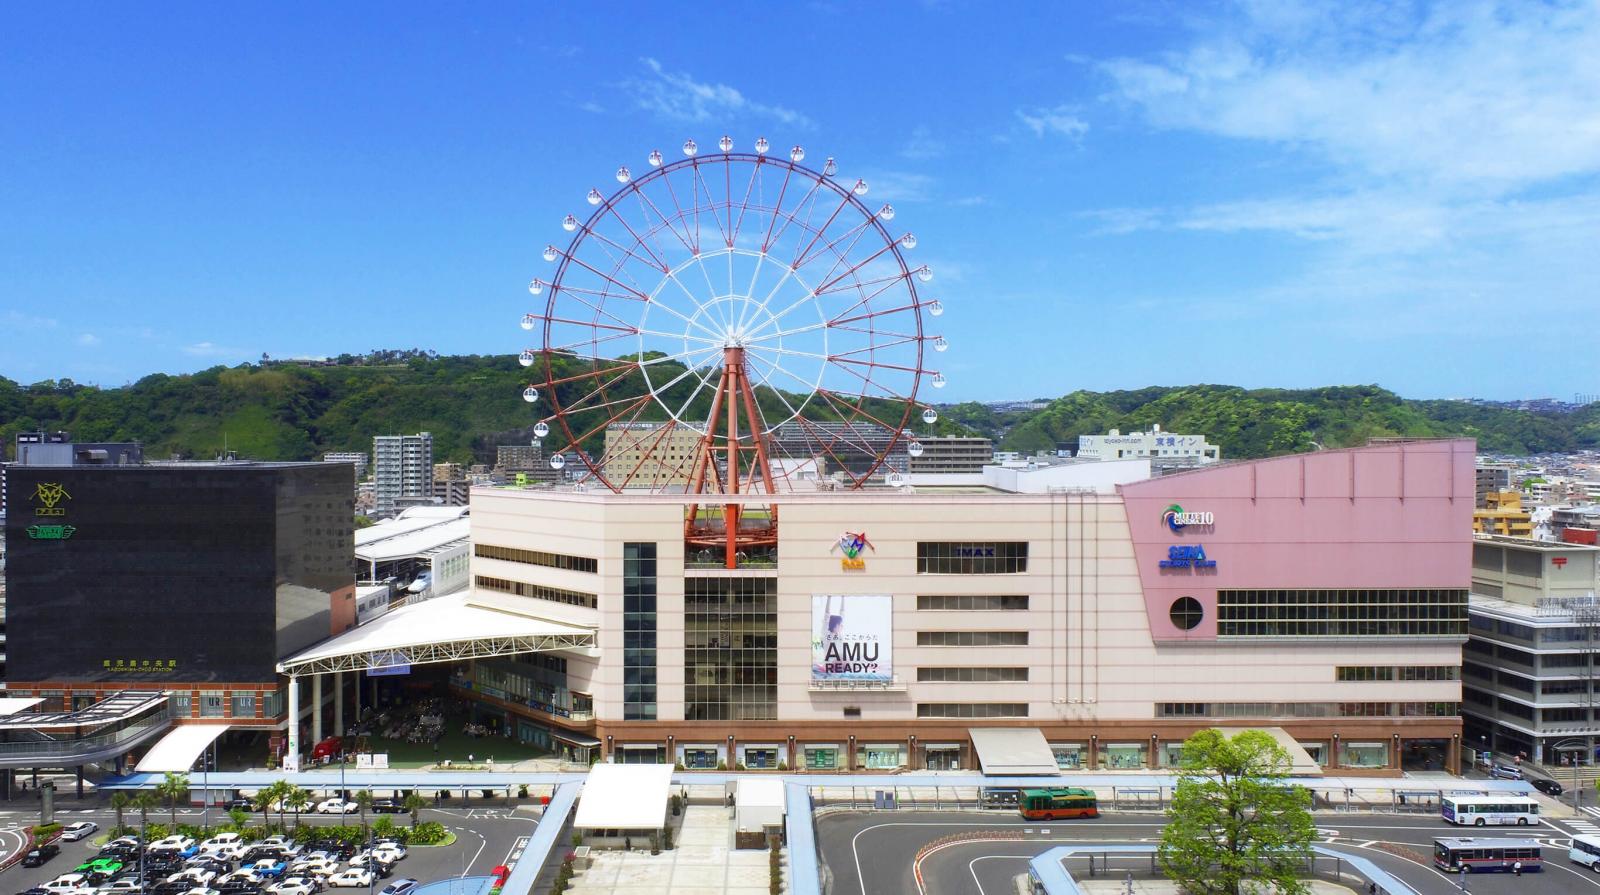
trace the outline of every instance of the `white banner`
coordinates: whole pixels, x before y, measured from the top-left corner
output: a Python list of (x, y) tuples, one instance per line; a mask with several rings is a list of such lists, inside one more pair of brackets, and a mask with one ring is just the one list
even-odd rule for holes
[(812, 680), (855, 680), (888, 682), (893, 680), (892, 653), (892, 597), (885, 595), (813, 595)]

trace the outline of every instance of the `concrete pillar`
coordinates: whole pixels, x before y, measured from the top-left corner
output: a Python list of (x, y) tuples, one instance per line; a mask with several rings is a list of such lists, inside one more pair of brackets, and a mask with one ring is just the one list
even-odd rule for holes
[(312, 676), (312, 736), (314, 744), (322, 742), (323, 737), (323, 698), (322, 685), (323, 675), (318, 674)]
[(81, 800), (84, 796), (84, 765), (78, 765), (76, 769), (76, 797)]
[(333, 676), (334, 702), (334, 733), (343, 737), (345, 730), (343, 707), (344, 688), (342, 681), (342, 672), (335, 672)]
[(284, 770), (291, 773), (300, 771), (300, 737), (299, 733), (300, 717), (300, 700), (297, 677), (292, 674), (289, 678), (288, 693), (288, 741), (283, 766)]

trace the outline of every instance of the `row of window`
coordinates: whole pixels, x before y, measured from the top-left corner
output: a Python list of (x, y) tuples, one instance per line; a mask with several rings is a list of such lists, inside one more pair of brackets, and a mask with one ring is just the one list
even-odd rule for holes
[(1223, 590), (1218, 592), (1218, 635), (1225, 636), (1310, 637), (1406, 637), (1437, 636), (1466, 637), (1468, 624), (1467, 593), (1465, 589), (1362, 589), (1286, 590)]
[(548, 586), (517, 582), (480, 575), (475, 577), (475, 584), (478, 588), (531, 598), (591, 608), (597, 608), (598, 599), (596, 594), (572, 591)]
[(596, 574), (599, 562), (593, 558), (483, 544), (474, 544), (474, 555), (479, 557)]
[(1024, 682), (1029, 679), (1029, 669), (1025, 667), (918, 667), (917, 672), (917, 681), (924, 682)]
[(1418, 681), (1452, 681), (1460, 679), (1460, 668), (1456, 666), (1338, 666), (1335, 671), (1335, 680), (1343, 682), (1391, 681), (1413, 682)]
[[(624, 544), (623, 568), (624, 584), (623, 600), (625, 639), (623, 654), (624, 720), (654, 720), (657, 716), (657, 687), (656, 678), (657, 658), (654, 641), (656, 630), (655, 604), (657, 567), (657, 545), (649, 542)], [(590, 567), (581, 571), (595, 571), (592, 560), (588, 560)], [(581, 559), (574, 557), (561, 557), (565, 559)]]
[[(202, 691), (199, 697), (199, 718), (220, 718), (253, 719), (257, 717), (257, 705), (259, 701), (263, 718), (276, 718), (283, 713), (284, 696), (278, 691), (268, 691), (261, 693), (254, 691), (210, 692)], [(194, 717), (194, 701), (190, 691), (172, 695), (170, 702), (174, 716), (180, 718)]]
[(917, 546), (917, 572), (923, 574), (1011, 574), (1027, 572), (1028, 542), (919, 542)]
[(1260, 718), (1287, 717), (1452, 717), (1460, 714), (1460, 702), (1423, 702), (1383, 703), (1366, 702), (1358, 703), (1156, 703), (1156, 716), (1161, 717), (1201, 717), (1214, 718), (1237, 717)]
[(1029, 609), (1029, 597), (1025, 595), (919, 595), (917, 609), (927, 611), (1022, 611)]
[(1029, 635), (1027, 631), (919, 631), (917, 635), (917, 646), (1027, 646)]
[(920, 718), (1028, 718), (1028, 705), (1024, 703), (918, 703), (916, 715)]

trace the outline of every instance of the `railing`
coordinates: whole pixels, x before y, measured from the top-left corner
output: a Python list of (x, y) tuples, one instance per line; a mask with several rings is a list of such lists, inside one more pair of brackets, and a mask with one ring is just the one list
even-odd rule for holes
[(909, 687), (907, 682), (896, 676), (887, 681), (880, 681), (853, 679), (814, 679), (809, 683), (808, 690), (815, 691), (846, 692), (871, 691), (904, 691)]
[(171, 719), (170, 708), (164, 704), (160, 709), (115, 731), (72, 739), (0, 742), (0, 760), (17, 757), (71, 757), (109, 749), (137, 739), (153, 728), (166, 725)]

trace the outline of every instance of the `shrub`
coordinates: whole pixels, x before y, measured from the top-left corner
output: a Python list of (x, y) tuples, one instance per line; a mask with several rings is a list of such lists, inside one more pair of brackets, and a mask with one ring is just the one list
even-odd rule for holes
[(683, 798), (678, 794), (675, 793), (670, 796), (669, 801), (670, 808), (672, 816), (677, 816), (681, 813), (683, 805)]
[(719, 760), (716, 766), (716, 770), (721, 771), (727, 770), (727, 766), (725, 761)]
[(782, 887), (782, 862), (777, 839), (773, 839), (770, 844), (769, 853), (769, 865), (770, 895), (781, 895)]
[(786, 771), (789, 769), (786, 760), (780, 760), (777, 767), (778, 771)]
[(518, 788), (518, 792), (517, 794), (518, 798), (525, 799), (529, 796), (527, 784), (520, 784)]
[(581, 832), (574, 830), (571, 839), (573, 847), (578, 847), (582, 845), (582, 836)]
[(747, 770), (746, 766), (741, 760), (740, 762), (736, 762), (735, 767), (736, 771), (743, 771)]
[(662, 848), (670, 851), (673, 847), (673, 835), (670, 825), (662, 829)]
[(418, 824), (410, 831), (409, 843), (419, 845), (433, 845), (445, 841), (448, 835), (448, 830), (438, 821), (427, 821)]
[(387, 838), (392, 836), (395, 831), (395, 822), (389, 817), (385, 815), (377, 818), (372, 825), (372, 831), (375, 836), (381, 838)]

